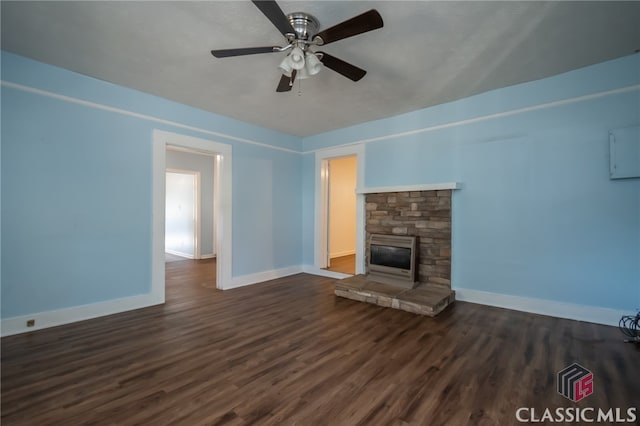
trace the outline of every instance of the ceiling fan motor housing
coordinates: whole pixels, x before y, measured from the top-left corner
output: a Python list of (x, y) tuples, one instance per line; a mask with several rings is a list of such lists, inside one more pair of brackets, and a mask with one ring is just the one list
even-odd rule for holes
[(313, 16), (309, 14), (302, 12), (293, 12), (295, 13), (288, 14), (287, 18), (292, 26), (296, 33), (295, 35), (297, 40), (310, 40), (317, 32), (319, 27), (319, 23), (317, 19)]

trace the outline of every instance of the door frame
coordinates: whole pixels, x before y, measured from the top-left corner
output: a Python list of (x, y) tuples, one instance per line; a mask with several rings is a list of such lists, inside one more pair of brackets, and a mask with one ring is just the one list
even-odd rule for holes
[[(193, 223), (194, 221), (193, 252), (193, 259), (201, 259), (201, 191), (201, 175), (199, 171), (171, 168), (167, 168), (164, 174), (170, 173), (188, 175), (194, 176), (194, 216)], [(166, 204), (166, 185), (165, 187), (165, 206)], [(167, 147), (167, 149), (171, 149), (171, 147)], [(166, 226), (166, 219), (165, 224)], [(166, 250), (166, 243), (165, 248)]]
[(166, 152), (168, 147), (186, 150), (193, 152), (216, 157), (216, 162), (214, 184), (214, 215), (216, 222), (215, 237), (214, 244), (216, 248), (216, 288), (221, 289), (232, 288), (232, 149), (231, 145), (221, 143), (209, 140), (155, 129), (153, 133), (152, 156), (152, 252), (152, 294), (164, 303), (165, 297), (165, 262), (164, 258), (166, 183)]
[(364, 259), (365, 242), (364, 227), (364, 195), (357, 190), (364, 187), (364, 144), (355, 144), (336, 148), (318, 150), (315, 154), (315, 207), (314, 221), (315, 225), (314, 236), (314, 267), (320, 269), (328, 267), (328, 237), (329, 207), (328, 193), (329, 181), (329, 160), (343, 157), (356, 156), (357, 160), (356, 203), (356, 258), (355, 271), (357, 275), (365, 272)]

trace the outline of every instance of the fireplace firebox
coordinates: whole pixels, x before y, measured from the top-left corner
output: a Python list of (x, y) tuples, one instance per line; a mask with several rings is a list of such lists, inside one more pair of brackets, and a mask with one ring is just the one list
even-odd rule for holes
[(417, 283), (418, 253), (417, 236), (402, 236), (394, 235), (372, 234), (370, 238), (367, 266), (367, 280), (408, 288), (414, 288)]

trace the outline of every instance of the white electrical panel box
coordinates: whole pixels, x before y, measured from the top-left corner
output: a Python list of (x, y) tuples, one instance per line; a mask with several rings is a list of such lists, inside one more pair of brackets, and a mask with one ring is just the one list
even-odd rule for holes
[(614, 129), (609, 131), (610, 157), (610, 179), (636, 178), (640, 178), (640, 126)]

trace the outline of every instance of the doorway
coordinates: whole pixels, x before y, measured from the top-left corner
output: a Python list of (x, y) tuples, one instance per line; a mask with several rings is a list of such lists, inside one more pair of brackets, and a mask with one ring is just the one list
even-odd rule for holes
[[(193, 254), (189, 251), (187, 257), (193, 259), (206, 259), (216, 257), (216, 242), (215, 233), (216, 223), (215, 182), (217, 154), (197, 152), (183, 148), (167, 146), (166, 159), (167, 172), (171, 172), (196, 175), (194, 222), (193, 232), (195, 236), (195, 241)], [(179, 252), (186, 253), (177, 246), (177, 238), (183, 240), (187, 238), (185, 230), (186, 222), (180, 229), (180, 234), (176, 234), (176, 229), (169, 226), (174, 221), (178, 219), (178, 215), (187, 216), (181, 220), (188, 221), (190, 216), (187, 211), (179, 210), (180, 206), (174, 206), (173, 210), (167, 210), (165, 218), (166, 224), (166, 231), (165, 236), (167, 253)], [(183, 202), (183, 198), (193, 194), (191, 183), (186, 187), (184, 182), (180, 182), (183, 186), (179, 188), (171, 188), (167, 180), (166, 197), (168, 202), (174, 198), (179, 202)], [(186, 192), (172, 197), (171, 190), (183, 190)]]
[(165, 221), (165, 253), (189, 259), (200, 259), (199, 243), (200, 215), (200, 172), (188, 170), (167, 169), (166, 176), (166, 198)]
[[(346, 274), (364, 274), (364, 196), (358, 190), (364, 184), (364, 147), (361, 143), (342, 147), (316, 151), (315, 225), (314, 238), (314, 270), (323, 275), (338, 277), (342, 277)], [(338, 236), (331, 237), (331, 228), (338, 229), (345, 225), (341, 219), (345, 219), (353, 231), (348, 238), (350, 246), (341, 243)], [(351, 197), (351, 202), (355, 201), (355, 213), (350, 213), (341, 212), (342, 201), (337, 196), (335, 201), (330, 202), (331, 195), (343, 195)], [(337, 169), (340, 176), (341, 162), (350, 164), (350, 179), (335, 179)], [(343, 256), (347, 256), (347, 262), (350, 272), (333, 271)], [(333, 184), (331, 178), (332, 170), (334, 175)], [(330, 212), (332, 204), (334, 208), (334, 213)], [(355, 245), (355, 254), (352, 253)]]
[(328, 258), (326, 270), (354, 275), (355, 273), (356, 235), (356, 197), (357, 175), (357, 156), (348, 156), (344, 157), (327, 159), (328, 185), (328, 210), (327, 214), (328, 220)]
[(187, 152), (207, 156), (214, 162), (214, 183), (213, 194), (214, 218), (213, 243), (215, 247), (215, 280), (217, 289), (224, 289), (232, 287), (232, 216), (231, 212), (232, 202), (232, 149), (230, 145), (199, 138), (163, 131), (155, 130), (153, 137), (153, 218), (152, 247), (152, 293), (157, 303), (163, 303), (165, 299), (165, 228), (167, 149)]

